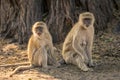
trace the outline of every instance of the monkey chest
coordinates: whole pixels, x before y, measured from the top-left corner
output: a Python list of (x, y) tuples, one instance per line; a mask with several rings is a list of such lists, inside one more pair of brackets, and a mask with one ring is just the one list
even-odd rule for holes
[[(36, 45), (35, 43), (36, 48), (43, 48), (46, 44), (44, 40), (36, 40)], [(39, 44), (38, 45), (38, 43), (39, 43)]]

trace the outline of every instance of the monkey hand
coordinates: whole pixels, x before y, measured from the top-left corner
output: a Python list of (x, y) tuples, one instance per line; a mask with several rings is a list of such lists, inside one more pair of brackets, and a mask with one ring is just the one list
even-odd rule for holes
[(89, 62), (88, 66), (90, 67), (94, 67), (95, 66), (93, 62), (91, 62), (93, 61)]

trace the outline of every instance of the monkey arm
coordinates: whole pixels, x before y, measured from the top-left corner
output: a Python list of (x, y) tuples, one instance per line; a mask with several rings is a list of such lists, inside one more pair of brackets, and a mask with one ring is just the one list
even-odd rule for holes
[(92, 48), (93, 42), (91, 42), (89, 41), (86, 48), (86, 52), (88, 57), (90, 67), (91, 66), (93, 66), (92, 55)]
[(76, 36), (73, 37), (72, 46), (74, 49), (82, 58), (84, 60), (83, 52), (84, 54), (84, 52), (82, 48), (78, 42), (76, 38)]
[(29, 59), (31, 63), (31, 66), (33, 62), (34, 64), (35, 57), (33, 57), (37, 54), (35, 53), (41, 49), (41, 48), (38, 49), (34, 48), (31, 53), (31, 55), (33, 56), (29, 57)]
[(54, 52), (54, 50), (53, 45), (50, 41), (45, 47), (47, 51), (49, 59), (51, 59), (52, 60)]
[(27, 51), (29, 62), (31, 62), (32, 64), (33, 58), (35, 56), (33, 56), (38, 49), (37, 49), (35, 45), (36, 45), (35, 40), (34, 42), (34, 37), (32, 35), (30, 39), (29, 39)]

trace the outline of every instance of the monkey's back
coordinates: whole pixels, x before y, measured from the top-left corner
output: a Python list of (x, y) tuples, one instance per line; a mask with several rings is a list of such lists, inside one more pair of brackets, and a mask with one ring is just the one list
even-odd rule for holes
[(72, 29), (70, 31), (66, 37), (64, 43), (63, 43), (62, 56), (64, 57), (66, 53), (67, 53), (73, 50), (74, 52), (73, 46), (72, 48), (73, 37), (77, 31), (78, 31), (77, 26), (79, 23), (76, 23)]

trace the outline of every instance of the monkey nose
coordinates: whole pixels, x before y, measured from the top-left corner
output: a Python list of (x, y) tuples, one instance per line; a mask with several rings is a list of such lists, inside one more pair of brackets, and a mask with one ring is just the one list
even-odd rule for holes
[(89, 24), (86, 24), (86, 27), (89, 27)]

